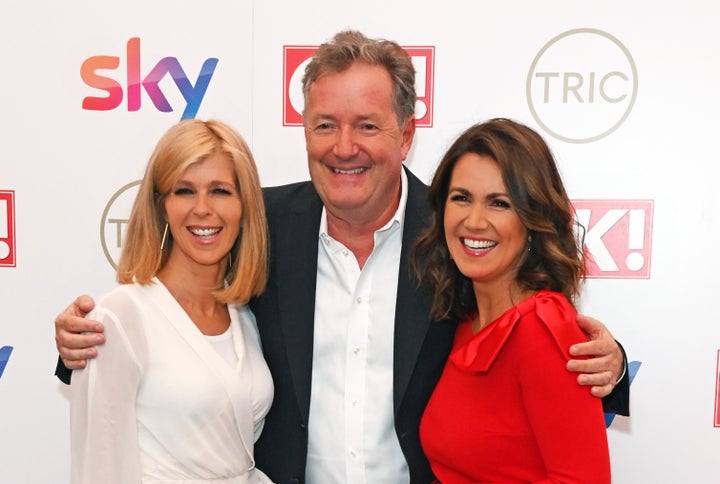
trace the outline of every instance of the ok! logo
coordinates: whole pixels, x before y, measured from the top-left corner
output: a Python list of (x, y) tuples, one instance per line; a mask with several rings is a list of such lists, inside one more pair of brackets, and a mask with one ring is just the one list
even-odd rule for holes
[[(304, 106), (304, 99), (302, 91), (302, 79), (305, 69), (318, 49), (318, 46), (284, 46), (283, 71), (283, 126), (302, 126), (302, 113)], [(406, 46), (402, 48), (409, 54), (416, 72), (415, 79), (416, 100), (415, 113), (417, 127), (433, 127), (434, 91), (435, 46)]]
[(587, 278), (650, 279), (652, 248), (653, 204), (653, 200), (572, 200), (576, 221), (585, 228), (584, 238), (585, 248), (588, 254), (587, 263)]
[[(197, 79), (192, 84), (176, 57), (165, 57), (158, 61), (143, 79), (141, 72), (141, 61), (140, 38), (135, 37), (128, 40), (126, 47), (126, 81), (125, 92), (116, 71), (120, 67), (121, 57), (109, 55), (98, 55), (87, 58), (82, 64), (80, 73), (83, 81), (90, 87), (106, 92), (107, 96), (86, 96), (82, 102), (82, 108), (86, 110), (107, 111), (119, 107), (126, 95), (128, 111), (137, 111), (141, 108), (143, 88), (158, 111), (171, 113), (173, 109), (163, 92), (159, 84), (166, 74), (170, 75), (186, 103), (181, 119), (190, 119), (195, 117), (208, 87), (218, 61), (218, 58), (209, 58), (204, 61)], [(98, 73), (100, 71), (109, 71), (117, 76)]]

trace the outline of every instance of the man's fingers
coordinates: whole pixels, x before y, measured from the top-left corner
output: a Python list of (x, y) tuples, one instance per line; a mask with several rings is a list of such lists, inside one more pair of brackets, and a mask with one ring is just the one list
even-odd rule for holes
[(70, 369), (79, 369), (85, 367), (88, 359), (96, 358), (98, 353), (96, 348), (92, 347), (89, 348), (73, 349), (66, 347), (62, 347), (60, 350), (60, 355), (66, 367)]
[(103, 333), (88, 333), (82, 334), (59, 330), (56, 334), (56, 343), (59, 351), (62, 357), (66, 357), (64, 353), (67, 351), (74, 350), (90, 349), (105, 342), (105, 337)]
[(591, 387), (591, 394), (597, 397), (601, 398), (605, 397), (611, 393), (614, 387), (614, 383), (601, 386), (595, 386)]
[(579, 374), (577, 380), (579, 384), (584, 386), (601, 387), (609, 385), (613, 387), (614, 383), (612, 373), (608, 371), (604, 372), (588, 374), (586, 373)]
[(577, 322), (580, 328), (584, 331), (589, 335), (591, 339), (596, 339), (597, 335), (607, 332), (605, 325), (598, 320), (588, 316), (581, 314), (577, 314)]
[(56, 331), (57, 332), (65, 331), (73, 333), (92, 332), (103, 332), (103, 325), (97, 321), (87, 319), (81, 316), (74, 315), (64, 312), (57, 316), (55, 321)]
[(68, 307), (68, 310), (75, 309), (79, 309), (83, 314), (78, 313), (77, 315), (84, 316), (94, 308), (94, 301), (90, 296), (86, 295), (81, 295), (75, 300), (74, 304)]
[(597, 397), (605, 397), (611, 393), (615, 385), (612, 373), (608, 371), (604, 372), (589, 374), (580, 374), (577, 379), (578, 383), (583, 386), (591, 386), (591, 394)]
[(566, 365), (568, 370), (574, 372), (591, 374), (601, 372), (608, 371), (608, 360), (604, 358), (592, 358), (590, 359), (577, 359), (569, 360)]
[(64, 327), (65, 330), (71, 333), (102, 333), (104, 329), (101, 323), (96, 321), (78, 317), (72, 317), (68, 319), (66, 324)]
[(87, 360), (85, 359), (73, 360), (63, 358), (62, 360), (65, 367), (71, 370), (76, 370), (83, 369), (87, 364)]
[(617, 346), (617, 343), (611, 339), (600, 339), (574, 344), (569, 349), (570, 354), (574, 356), (595, 356), (595, 357), (608, 355), (612, 354)]

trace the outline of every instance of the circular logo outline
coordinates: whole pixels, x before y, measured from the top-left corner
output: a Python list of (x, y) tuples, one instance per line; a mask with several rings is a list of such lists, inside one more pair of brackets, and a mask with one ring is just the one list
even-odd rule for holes
[[(601, 30), (592, 28), (579, 28), (564, 32), (554, 37), (544, 45), (535, 57), (528, 72), (526, 83), (526, 95), (528, 106), (535, 121), (550, 135), (562, 141), (578, 144), (594, 142), (607, 136), (616, 130), (627, 118), (632, 110), (637, 96), (638, 86), (638, 78), (637, 69), (633, 58), (628, 49), (617, 38), (610, 34)], [(632, 97), (624, 114), (616, 123), (607, 130), (600, 134), (586, 138), (570, 138), (562, 135), (549, 128), (542, 120), (535, 109), (532, 100), (532, 75), (539, 60), (546, 51), (554, 44), (562, 39), (580, 33), (587, 33), (601, 36), (609, 40), (619, 47), (627, 59), (632, 71), (633, 79)]]
[(106, 243), (105, 234), (105, 227), (109, 210), (117, 199), (129, 189), (141, 184), (142, 180), (136, 180), (125, 185), (115, 192), (115, 193), (107, 203), (101, 217), (100, 232), (101, 244), (105, 257), (114, 269), (117, 270), (118, 268), (116, 264), (113, 260)]

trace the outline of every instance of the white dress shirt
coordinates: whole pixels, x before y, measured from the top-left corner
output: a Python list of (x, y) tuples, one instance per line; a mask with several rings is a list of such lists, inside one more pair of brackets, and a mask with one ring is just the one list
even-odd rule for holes
[(409, 483), (409, 471), (394, 428), (393, 407), (393, 350), (396, 301), (405, 207), (407, 199), (407, 177), (403, 170), (401, 198), (398, 209), (392, 219), (375, 233), (373, 251), (361, 270), (353, 253), (327, 234), (327, 215), (323, 208), (319, 237), (317, 282), (315, 308), (312, 383), (308, 430), (309, 434), (306, 479), (307, 484), (348, 483)]

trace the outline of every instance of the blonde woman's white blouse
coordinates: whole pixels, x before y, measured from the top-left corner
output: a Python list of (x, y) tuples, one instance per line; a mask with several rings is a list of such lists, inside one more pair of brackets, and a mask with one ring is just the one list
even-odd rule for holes
[(253, 444), (259, 435), (273, 396), (272, 380), (261, 351), (254, 317), (247, 307), (230, 305), (231, 328), (237, 363), (234, 368), (217, 352), (159, 280), (155, 278), (150, 285), (129, 284), (120, 286), (101, 299), (89, 317), (104, 324), (107, 341), (85, 369), (73, 372), (71, 390), (71, 484), (98, 484), (223, 483), (227, 484), (268, 483), (269, 479), (254, 467)]

